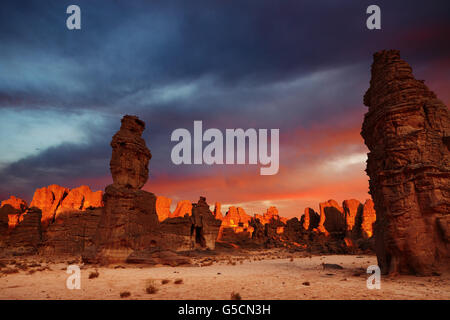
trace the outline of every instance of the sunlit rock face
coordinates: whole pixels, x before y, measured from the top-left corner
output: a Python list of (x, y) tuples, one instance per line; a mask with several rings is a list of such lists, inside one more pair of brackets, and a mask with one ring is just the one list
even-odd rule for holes
[(214, 210), (214, 214), (215, 218), (219, 220), (223, 220), (223, 216), (221, 210), (221, 204), (220, 202), (216, 202), (215, 205)]
[(230, 242), (228, 243), (238, 242), (243, 239), (247, 239), (251, 238), (254, 228), (249, 224), (252, 218), (246, 213), (244, 209), (240, 207), (230, 206), (225, 216), (223, 217), (218, 236), (217, 240), (224, 242)]
[(158, 196), (156, 200), (156, 210), (158, 217), (159, 221), (163, 221), (168, 218), (169, 218), (171, 214), (170, 209), (172, 199), (162, 196)]
[(50, 186), (37, 189), (34, 194), (30, 207), (35, 207), (41, 209), (42, 213), (42, 224), (44, 228), (55, 221), (55, 220), (61, 213), (77, 211), (83, 211), (89, 208), (102, 207), (103, 203), (102, 199), (103, 195), (102, 191), (93, 192), (88, 186), (81, 186), (77, 188), (70, 189), (56, 185), (50, 185)]
[(44, 225), (47, 225), (53, 221), (57, 210), (60, 206), (65, 196), (69, 193), (69, 189), (62, 187), (58, 185), (49, 185), (51, 186), (41, 188), (36, 190), (33, 197), (30, 207), (35, 207), (41, 209), (42, 213), (42, 221)]
[(87, 186), (80, 186), (80, 187), (69, 190), (67, 196), (63, 199), (59, 208), (57, 209), (55, 218), (60, 214), (65, 212), (76, 211), (83, 211), (89, 208), (103, 207), (103, 200), (102, 202), (103, 192), (99, 191), (94, 192)]
[(318, 213), (316, 212), (311, 208), (308, 207), (304, 209), (304, 215), (302, 216), (300, 221), (304, 230), (306, 230), (310, 231), (318, 227), (319, 221), (320, 221), (320, 217)]
[(104, 207), (100, 216), (97, 233), (94, 246), (85, 251), (85, 259), (103, 263), (124, 262), (133, 251), (148, 248), (151, 243), (155, 243), (160, 240), (156, 231), (159, 226), (158, 216), (156, 210), (156, 196), (152, 193), (140, 190), (148, 179), (148, 165), (151, 154), (141, 136), (145, 127), (145, 123), (134, 116), (127, 115), (122, 118), (120, 130), (113, 136), (111, 144), (113, 150), (110, 165), (111, 173), (113, 177), (113, 183), (105, 188), (105, 193), (103, 197)]
[(41, 218), (42, 214), (41, 210), (35, 207), (27, 209), (23, 216), (23, 220), (12, 230), (8, 239), (8, 244), (10, 248), (11, 248), (15, 255), (30, 254), (37, 254), (42, 241), (42, 237)]
[(192, 203), (188, 200), (182, 200), (178, 202), (176, 208), (172, 214), (171, 213), (171, 217), (178, 217), (191, 216), (192, 214)]
[(28, 207), (26, 201), (22, 199), (18, 198), (14, 196), (10, 196), (10, 198), (1, 202), (0, 209), (0, 233), (4, 233), (7, 229), (11, 229), (16, 227), (19, 222), (23, 220), (23, 215)]
[(374, 208), (374, 204), (372, 199), (367, 199), (365, 203), (364, 204), (362, 213), (361, 230), (362, 237), (365, 239), (371, 238), (373, 235), (373, 226), (376, 220), (376, 213)]
[(345, 236), (345, 240), (348, 246), (355, 246), (355, 241), (361, 237), (361, 226), (363, 205), (359, 201), (355, 199), (350, 199), (348, 200), (344, 200), (342, 206), (345, 216), (346, 227)]
[(448, 109), (423, 82), (414, 78), (411, 67), (400, 56), (399, 50), (375, 52), (371, 72), (370, 86), (364, 97), (364, 103), (369, 109), (365, 116), (361, 134), (369, 150), (366, 170), (370, 178), (370, 192), (374, 201), (376, 216), (375, 232), (378, 263), (384, 273), (399, 273), (430, 274), (439, 269), (447, 266), (450, 254), (449, 244), (450, 194), (450, 119)]
[(317, 229), (319, 232), (324, 234), (328, 236), (331, 233), (336, 232), (340, 233), (345, 231), (346, 227), (346, 223), (344, 211), (342, 207), (334, 200), (330, 199), (329, 201), (323, 202), (319, 204), (320, 212), (320, 218), (319, 223)]
[(121, 128), (113, 137), (111, 143), (112, 151), (112, 155), (110, 163), (110, 168), (114, 184), (118, 186), (136, 189), (142, 188), (148, 179), (148, 164), (151, 157), (150, 151), (146, 146), (145, 140), (141, 137), (146, 124), (135, 116), (125, 115), (121, 121)]
[(251, 217), (247, 214), (246, 213), (244, 209), (240, 207), (231, 206), (222, 221), (222, 226), (226, 227), (235, 228), (248, 228)]

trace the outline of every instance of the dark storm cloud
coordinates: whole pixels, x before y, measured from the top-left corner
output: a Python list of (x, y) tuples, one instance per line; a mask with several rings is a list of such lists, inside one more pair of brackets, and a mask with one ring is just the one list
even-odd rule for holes
[[(382, 31), (370, 31), (365, 28), (367, 1), (237, 1), (206, 1), (62, 1), (2, 1), (0, 13), (0, 108), (7, 109), (94, 112), (103, 120), (102, 126), (87, 130), (90, 139), (81, 144), (64, 142), (6, 165), (0, 173), (2, 192), (14, 185), (25, 193), (44, 183), (57, 183), (83, 176), (108, 175), (109, 141), (123, 114), (137, 114), (149, 124), (144, 136), (153, 153), (151, 166), (156, 174), (179, 175), (193, 174), (202, 168), (181, 169), (170, 163), (170, 132), (179, 127), (191, 128), (193, 120), (204, 120), (205, 126), (223, 128), (242, 127), (283, 128), (287, 131), (321, 121), (329, 121), (331, 126), (335, 115), (362, 111), (362, 96), (368, 85), (372, 53), (384, 48), (399, 48), (410, 63), (418, 67), (449, 56), (450, 46), (445, 36), (450, 31), (446, 11), (448, 1), (376, 1), (382, 9)], [(69, 4), (79, 4), (82, 12), (82, 31), (68, 31), (65, 25), (66, 9)]]
[[(314, 2), (296, 1), (145, 1), (122, 2), (118, 1), (78, 1), (82, 11), (82, 31), (68, 31), (65, 27), (65, 1), (17, 1), (3, 4), (0, 19), (2, 51), (0, 55), (9, 72), (0, 78), (0, 95), (7, 104), (17, 101), (24, 107), (28, 104), (18, 97), (24, 96), (35, 102), (54, 103), (61, 107), (108, 107), (117, 99), (147, 88), (156, 87), (176, 81), (188, 81), (207, 75), (214, 76), (219, 86), (236, 87), (243, 83), (253, 85), (281, 80), (314, 71), (370, 60), (370, 53), (384, 47), (386, 42), (393, 46), (399, 42), (395, 34), (412, 27), (444, 21), (444, 2), (425, 5), (421, 2), (380, 2), (383, 11), (383, 27), (389, 31), (370, 32), (365, 27), (365, 3), (360, 1), (328, 1)], [(448, 45), (444, 43), (432, 43), (431, 51), (436, 55), (448, 54)], [(13, 77), (14, 70), (22, 74)]]

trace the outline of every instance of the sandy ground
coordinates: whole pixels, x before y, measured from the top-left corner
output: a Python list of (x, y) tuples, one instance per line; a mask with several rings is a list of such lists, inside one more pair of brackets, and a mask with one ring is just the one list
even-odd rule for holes
[[(365, 282), (369, 276), (365, 271), (368, 266), (376, 264), (376, 258), (372, 256), (340, 255), (315, 256), (309, 257), (282, 254), (272, 251), (266, 251), (257, 253), (196, 259), (194, 266), (173, 267), (163, 266), (154, 266), (118, 265), (109, 267), (81, 266), (81, 290), (70, 290), (65, 286), (68, 276), (66, 269), (69, 261), (59, 262), (48, 262), (40, 261), (39, 265), (30, 263), (17, 273), (0, 273), (0, 299), (230, 299), (231, 293), (236, 292), (244, 299), (450, 299), (450, 274), (431, 277), (399, 276), (394, 278), (381, 277), (381, 289), (368, 290)], [(342, 266), (342, 270), (324, 269), (321, 263), (338, 264)], [(18, 263), (4, 266), (1, 271), (15, 269)], [(145, 293), (149, 284), (156, 288), (156, 293)], [(89, 275), (97, 270), (99, 277), (89, 279)], [(119, 297), (122, 292), (130, 292), (130, 296), (126, 298)], [(174, 284), (176, 279), (182, 279), (182, 283)]]

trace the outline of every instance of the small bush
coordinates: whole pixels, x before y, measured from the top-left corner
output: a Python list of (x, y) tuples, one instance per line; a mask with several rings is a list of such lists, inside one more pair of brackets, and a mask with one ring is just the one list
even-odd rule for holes
[(158, 290), (153, 280), (149, 280), (148, 282), (147, 280), (146, 288), (145, 290), (147, 294), (155, 294)]
[(242, 298), (240, 294), (236, 292), (232, 292), (231, 295), (231, 300), (242, 300)]
[(131, 296), (131, 293), (128, 291), (123, 291), (125, 292), (121, 292), (120, 295), (121, 298), (126, 298)]
[(183, 283), (183, 279), (177, 279), (173, 282), (176, 284), (182, 284)]
[(99, 277), (99, 273), (96, 269), (96, 271), (90, 273), (89, 275), (89, 279), (99, 278), (97, 277)]
[(167, 279), (163, 279), (161, 282), (161, 284), (164, 284), (162, 285), (167, 284), (171, 281)]

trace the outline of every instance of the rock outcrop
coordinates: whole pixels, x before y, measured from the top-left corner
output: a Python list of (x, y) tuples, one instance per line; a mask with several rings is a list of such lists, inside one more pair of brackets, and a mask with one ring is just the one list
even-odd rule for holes
[(105, 193), (103, 197), (104, 207), (101, 214), (95, 241), (94, 252), (87, 250), (84, 255), (86, 261), (97, 261), (102, 263), (125, 262), (127, 258), (133, 251), (146, 249), (153, 243), (158, 243), (161, 239), (156, 231), (159, 226), (158, 216), (156, 212), (156, 196), (152, 193), (140, 190), (148, 178), (148, 164), (151, 154), (141, 136), (145, 127), (145, 123), (134, 116), (125, 115), (122, 120), (121, 128), (113, 137), (111, 144), (113, 150), (110, 165), (111, 173), (113, 177), (113, 183), (105, 188)]
[(30, 207), (35, 207), (41, 209), (42, 213), (42, 222), (44, 226), (48, 225), (50, 223), (54, 220), (56, 212), (65, 196), (69, 193), (69, 189), (59, 186), (54, 184), (47, 187), (40, 188), (35, 191)]
[(214, 214), (210, 210), (205, 197), (200, 197), (198, 203), (193, 205), (191, 218), (192, 224), (192, 229), (191, 236), (195, 241), (195, 245), (204, 248), (208, 248), (212, 250), (215, 248), (215, 242), (219, 232), (219, 229), (221, 225), (221, 221), (215, 218)]
[(372, 199), (367, 199), (363, 206), (361, 226), (361, 234), (363, 239), (368, 239), (372, 237), (373, 235), (373, 224), (375, 223), (376, 219), (376, 213), (374, 208), (374, 204)]
[(349, 200), (344, 200), (342, 207), (344, 211), (346, 225), (345, 238), (348, 247), (354, 247), (356, 240), (361, 237), (361, 226), (363, 205), (359, 201), (355, 199), (351, 199)]
[(103, 208), (90, 208), (83, 211), (76, 210), (63, 212), (56, 217), (54, 222), (50, 224), (43, 234), (42, 253), (48, 255), (78, 255), (88, 250), (92, 250), (94, 247), (94, 241), (100, 216)]
[(215, 218), (219, 220), (223, 220), (223, 216), (221, 210), (221, 204), (220, 202), (216, 202), (215, 205), (214, 210), (214, 214)]
[(427, 275), (449, 266), (450, 249), (448, 239), (445, 235), (449, 233), (450, 205), (450, 123), (449, 110), (423, 82), (414, 78), (411, 67), (400, 56), (399, 50), (375, 52), (371, 72), (370, 86), (364, 97), (364, 103), (369, 109), (365, 116), (361, 134), (369, 150), (366, 171), (370, 178), (370, 192), (374, 201), (376, 215), (375, 232), (378, 263), (383, 273), (409, 273)]
[(318, 227), (320, 219), (320, 215), (311, 208), (308, 207), (304, 209), (304, 214), (301, 218), (300, 223), (301, 221), (304, 230), (306, 230), (310, 231)]
[(178, 202), (176, 208), (172, 214), (171, 217), (178, 217), (191, 216), (192, 214), (192, 204), (190, 201), (186, 200), (182, 200)]
[(40, 209), (34, 207), (28, 208), (23, 216), (23, 220), (12, 230), (8, 240), (8, 244), (14, 253), (15, 255), (28, 254), (32, 254), (37, 253), (40, 245), (42, 241), (42, 234), (41, 221), (42, 213)]
[(83, 211), (89, 208), (103, 207), (103, 203), (102, 198), (104, 193), (101, 191), (92, 192), (88, 186), (83, 185), (83, 186), (69, 190), (67, 195), (63, 199), (60, 205), (56, 211), (55, 218), (56, 219), (58, 215), (65, 212), (78, 211)]
[(34, 194), (30, 207), (35, 207), (41, 209), (42, 213), (42, 225), (44, 229), (49, 225), (54, 222), (58, 215), (66, 212), (79, 211), (83, 211), (89, 208), (102, 207), (103, 205), (102, 199), (103, 193), (102, 191), (93, 192), (89, 187), (84, 185), (74, 189), (70, 189), (56, 185), (50, 185), (50, 186), (37, 189)]
[(23, 220), (23, 215), (28, 207), (25, 200), (12, 196), (10, 198), (1, 202), (0, 209), (0, 234), (4, 233), (7, 229), (11, 229), (17, 226), (19, 222)]
[(235, 228), (244, 228), (248, 227), (248, 224), (251, 219), (252, 218), (248, 215), (247, 215), (244, 209), (240, 207), (230, 206), (225, 216), (222, 221), (222, 226), (226, 227)]
[(333, 232), (339, 232), (337, 233), (345, 232), (346, 227), (346, 223), (345, 216), (343, 209), (335, 200), (330, 199), (329, 201), (323, 202), (319, 204), (320, 212), (320, 218), (317, 230), (321, 233), (328, 235)]
[(169, 218), (171, 214), (170, 209), (172, 199), (162, 196), (158, 196), (156, 200), (156, 210), (158, 217), (159, 221), (163, 221), (168, 218)]

